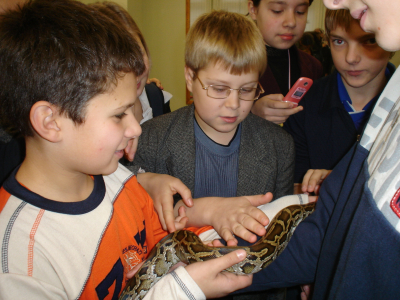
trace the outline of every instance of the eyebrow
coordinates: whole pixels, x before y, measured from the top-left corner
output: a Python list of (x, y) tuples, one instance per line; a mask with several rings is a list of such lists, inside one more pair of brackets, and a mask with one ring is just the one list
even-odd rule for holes
[[(368, 39), (375, 38), (375, 34), (371, 33), (366, 33), (366, 34), (356, 38), (357, 41), (364, 40)], [(334, 38), (341, 39), (345, 40), (345, 38), (344, 38), (339, 35), (334, 34), (330, 34), (329, 37), (330, 38)]]
[[(224, 85), (229, 87), (230, 83), (227, 82), (222, 80), (216, 79), (205, 79), (205, 80), (213, 82), (216, 82), (209, 85)], [(245, 83), (242, 85), (240, 86), (243, 86), (254, 83), (258, 83), (258, 81), (256, 80), (254, 81), (253, 81)]]
[(116, 108), (115, 110), (120, 110), (122, 109), (127, 110), (129, 108), (133, 107), (135, 103), (136, 102), (132, 102), (126, 105), (121, 106)]
[[(274, 4), (287, 5), (289, 4), (285, 1), (281, 1), (280, 0), (276, 1), (272, 1), (267, 4)], [(305, 1), (304, 2), (297, 4), (296, 7), (298, 6), (302, 6), (306, 5), (309, 6), (309, 2)]]

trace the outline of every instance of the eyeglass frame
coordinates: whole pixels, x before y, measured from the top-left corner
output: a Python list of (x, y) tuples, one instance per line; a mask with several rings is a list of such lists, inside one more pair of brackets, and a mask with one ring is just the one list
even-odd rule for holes
[[(224, 85), (212, 85), (204, 86), (204, 85), (198, 76), (196, 76), (200, 83), (202, 87), (202, 89), (207, 91), (207, 96), (214, 99), (225, 99), (229, 97), (231, 93), (231, 91), (236, 90), (238, 91), (238, 96), (240, 100), (247, 101), (255, 101), (259, 99), (260, 95), (264, 93), (265, 92), (263, 88), (260, 83), (261, 82), (257, 82), (257, 86), (258, 84), (261, 90), (260, 93), (256, 98), (252, 100), (242, 99), (240, 98), (241, 94), (242, 87), (238, 89), (234, 89), (228, 86)], [(227, 96), (223, 98), (216, 98), (208, 95), (208, 88), (211, 86), (221, 86), (228, 87), (229, 89), (229, 94), (227, 94)], [(253, 88), (253, 89), (257, 89), (258, 87), (257, 88)]]

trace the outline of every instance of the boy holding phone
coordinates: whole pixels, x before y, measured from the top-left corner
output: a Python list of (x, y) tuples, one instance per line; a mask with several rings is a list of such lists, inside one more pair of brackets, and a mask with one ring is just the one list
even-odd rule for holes
[[(316, 208), (313, 214), (300, 224), (285, 250), (270, 266), (255, 275), (251, 290), (257, 290), (315, 282), (312, 300), (351, 299), (400, 299), (400, 291), (398, 287), (400, 258), (400, 209), (399, 193), (400, 171), (399, 157), (400, 143), (399, 117), (400, 107), (400, 71), (396, 70), (387, 84), (376, 104), (359, 142), (354, 145), (335, 167), (322, 186)], [(325, 5), (331, 9), (349, 9), (351, 16), (360, 20), (362, 30), (374, 33), (377, 43), (387, 51), (396, 51), (400, 49), (400, 2), (396, 0), (324, 0)]]
[[(329, 173), (318, 169), (331, 170), (359, 138), (381, 92), (395, 70), (394, 66), (388, 62), (393, 53), (384, 50), (375, 43), (375, 34), (364, 32), (361, 28), (358, 20), (353, 19), (347, 10), (327, 10), (325, 20), (326, 33), (336, 71), (324, 78), (317, 80), (309, 91), (299, 103), (304, 110), (288, 118), (284, 125), (284, 129), (294, 137), (296, 150), (295, 183), (303, 183), (303, 192), (319, 191), (317, 183)], [(310, 170), (306, 177), (303, 176)]]

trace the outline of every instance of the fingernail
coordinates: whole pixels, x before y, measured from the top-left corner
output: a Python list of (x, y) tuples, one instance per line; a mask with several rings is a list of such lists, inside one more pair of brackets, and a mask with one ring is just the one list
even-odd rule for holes
[(187, 201), (189, 203), (187, 204), (191, 206), (192, 204), (193, 206), (193, 200), (189, 198)]
[(246, 257), (246, 253), (245, 250), (239, 250), (241, 251), (237, 251), (237, 257), (240, 259), (244, 259)]

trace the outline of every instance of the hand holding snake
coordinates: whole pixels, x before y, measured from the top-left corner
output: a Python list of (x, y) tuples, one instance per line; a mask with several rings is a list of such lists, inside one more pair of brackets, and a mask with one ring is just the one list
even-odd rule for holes
[(237, 274), (252, 274), (258, 272), (273, 262), (286, 247), (296, 228), (302, 221), (314, 211), (315, 203), (309, 203), (307, 204), (301, 204), (291, 205), (280, 210), (272, 220), (267, 228), (267, 233), (256, 243), (249, 247), (210, 247), (203, 244), (200, 238), (191, 231), (184, 230), (180, 230), (170, 234), (163, 238), (153, 249), (148, 258), (140, 269), (128, 283), (119, 299), (143, 299), (148, 291), (176, 264), (181, 261), (186, 264), (213, 259), (224, 255), (238, 249), (244, 249), (248, 256), (241, 262), (225, 270)]

